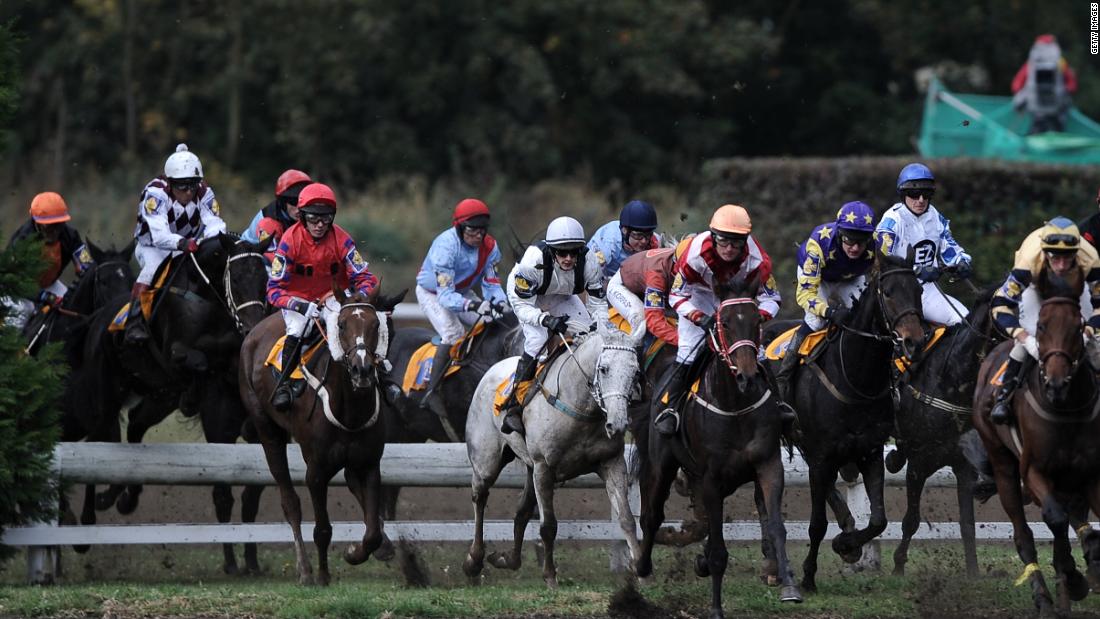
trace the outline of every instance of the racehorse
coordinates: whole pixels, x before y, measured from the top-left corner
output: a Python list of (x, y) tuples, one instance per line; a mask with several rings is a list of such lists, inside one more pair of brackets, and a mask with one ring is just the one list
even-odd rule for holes
[(366, 531), (361, 543), (350, 547), (343, 557), (353, 566), (364, 562), (382, 543), (382, 522), (379, 505), (381, 485), (380, 462), (384, 445), (384, 423), (381, 417), (379, 367), (384, 364), (392, 331), (387, 315), (406, 294), (383, 298), (376, 287), (369, 297), (357, 292), (347, 297), (342, 289), (336, 288), (324, 301), (325, 337), (329, 346), (321, 348), (311, 361), (300, 366), (309, 386), (286, 413), (276, 411), (270, 401), (279, 380), (264, 363), (275, 342), (286, 332), (281, 315), (271, 315), (246, 337), (240, 350), (240, 397), (259, 436), (271, 473), (279, 487), (284, 515), (293, 530), (299, 582), (306, 585), (312, 582), (312, 568), (302, 539), (300, 502), (291, 481), (286, 448), (291, 438), (300, 445), (306, 466), (306, 479), (316, 519), (312, 536), (318, 552), (317, 584), (329, 585), (328, 548), (333, 533), (327, 507), (328, 485), (333, 476), (343, 468), (349, 489), (363, 508)]
[[(472, 345), (457, 362), (461, 369), (452, 376), (445, 377), (438, 388), (446, 407), (447, 419), (442, 419), (430, 410), (419, 406), (424, 391), (413, 391), (406, 397), (399, 397), (394, 403), (387, 399), (384, 403), (386, 443), (460, 442), (464, 441), (466, 420), (476, 386), (487, 370), (500, 359), (520, 352), (522, 337), (514, 313), (509, 311), (501, 318), (486, 325), (483, 333), (462, 343)], [(433, 332), (425, 328), (414, 327), (398, 329), (390, 346), (390, 358), (393, 368), (389, 374), (397, 379), (392, 381), (398, 388), (414, 353), (433, 338)], [(396, 506), (401, 486), (385, 486), (383, 490), (383, 513), (387, 521), (396, 518)], [(390, 555), (388, 547), (384, 555)]]
[(589, 334), (575, 347), (563, 342), (569, 348), (540, 373), (531, 389), (537, 389), (523, 412), (526, 435), (500, 433), (501, 418), (494, 409), (498, 388), (513, 375), (518, 357), (510, 357), (492, 366), (478, 384), (466, 422), (467, 448), (473, 472), (472, 488), (475, 511), (475, 533), (462, 569), (471, 578), (481, 572), (485, 562), (484, 513), (491, 487), (507, 464), (518, 457), (528, 470), (523, 494), (514, 519), (514, 542), (510, 552), (490, 554), (488, 560), (495, 568), (519, 569), (524, 532), (537, 504), (540, 511), (540, 536), (544, 546), (543, 579), (550, 588), (558, 586), (554, 550), (557, 526), (554, 504), (554, 485), (593, 471), (604, 481), (613, 511), (617, 516), (634, 561), (638, 556), (639, 548), (628, 497), (628, 478), (624, 452), (624, 435), (628, 422), (628, 399), (639, 377), (635, 338), (607, 325), (600, 325), (596, 333)]
[[(776, 404), (778, 396), (772, 393), (757, 359), (760, 316), (755, 298), (759, 283), (756, 278), (732, 287), (717, 286), (715, 292), (720, 301), (715, 323), (705, 339), (716, 356), (707, 355), (696, 392), (689, 395), (681, 414), (681, 435), (667, 438), (650, 431), (651, 422), (635, 427), (642, 503), (641, 524), (643, 536), (641, 556), (637, 558), (636, 571), (640, 578), (652, 574), (652, 550), (659, 529), (664, 520), (664, 506), (677, 471), (681, 467), (695, 479), (707, 517), (708, 535), (704, 553), (695, 559), (695, 573), (700, 577), (711, 576), (712, 591), (710, 617), (722, 618), (721, 584), (729, 560), (722, 533), (724, 499), (745, 482), (753, 482), (764, 499), (765, 536), (776, 551), (782, 601), (798, 602), (802, 599), (786, 554), (786, 530), (781, 516), (784, 471), (780, 455), (781, 418)], [(652, 402), (651, 420), (665, 405), (658, 390)]]
[[(974, 398), (974, 424), (989, 455), (1001, 504), (1012, 522), (1016, 549), (1026, 567), (1016, 584), (1030, 583), (1034, 602), (1042, 618), (1069, 614), (1071, 603), (1087, 596), (1090, 584), (1077, 569), (1072, 556), (1067, 529), (1071, 524), (1075, 527), (1094, 588), (1100, 587), (1100, 532), (1088, 524), (1088, 511), (1100, 512), (1100, 387), (1084, 346), (1084, 328), (1079, 301), (1085, 283), (1079, 273), (1069, 281), (1042, 270), (1036, 285), (1041, 300), (1034, 343), (1028, 351), (1040, 360), (1014, 394), (1012, 404), (1015, 420), (1011, 425), (994, 425), (989, 418), (996, 382), (1013, 343), (1003, 342), (983, 361)], [(1025, 494), (1042, 508), (1042, 517), (1055, 538), (1053, 562), (1057, 580), (1057, 604), (1052, 599), (1039, 566), (1033, 534), (1025, 519)]]
[(70, 292), (66, 294), (60, 306), (52, 311), (37, 315), (25, 326), (24, 335), (28, 341), (27, 352), (33, 355), (44, 345), (51, 342), (64, 342), (65, 357), (71, 368), (80, 365), (83, 339), (92, 314), (112, 301), (129, 292), (135, 277), (130, 264), (135, 244), (132, 242), (119, 251), (112, 249), (102, 250), (89, 240), (87, 246), (94, 263), (81, 275)]
[(829, 495), (835, 495), (834, 483), (841, 468), (854, 464), (862, 475), (872, 506), (867, 528), (841, 532), (833, 541), (833, 549), (846, 561), (857, 562), (862, 554), (862, 546), (885, 530), (883, 447), (893, 429), (890, 366), (896, 353), (910, 360), (918, 358), (924, 339), (921, 312), (921, 287), (908, 260), (879, 255), (867, 276), (867, 286), (847, 323), (838, 325), (831, 332), (818, 356), (808, 358), (791, 379), (791, 387), (802, 435), (813, 440), (802, 440), (800, 446), (809, 468), (811, 496), (810, 547), (803, 565), (802, 589), (816, 592), (817, 554), (827, 528), (825, 508)]
[[(79, 399), (65, 412), (89, 430), (89, 440), (119, 442), (118, 412), (131, 392), (141, 397), (139, 404), (130, 410), (127, 427), (127, 442), (139, 443), (147, 430), (181, 405), (181, 393), (189, 386), (202, 397), (202, 419), (204, 434), (209, 442), (233, 443), (240, 436), (246, 416), (240, 404), (235, 383), (237, 355), (242, 334), (252, 328), (265, 314), (266, 271), (261, 257), (265, 244), (241, 242), (236, 236), (227, 234), (203, 241), (197, 254), (173, 258), (164, 292), (153, 302), (154, 311), (149, 324), (154, 344), (146, 350), (133, 350), (123, 342), (122, 332), (108, 329), (125, 299), (121, 299), (93, 317), (83, 354), (84, 364), (73, 376), (73, 388)], [(113, 486), (95, 498), (94, 508), (102, 510), (115, 505), (125, 515), (136, 509), (142, 486)], [(219, 485), (213, 490), (218, 521), (229, 522), (233, 501), (229, 486)], [(226, 544), (225, 572), (234, 573), (237, 569), (231, 546)], [(93, 506), (87, 499), (80, 520), (89, 524), (95, 521)], [(250, 569), (258, 570), (252, 547)]]
[(903, 575), (911, 539), (921, 524), (921, 496), (927, 479), (939, 469), (950, 466), (957, 481), (956, 491), (959, 508), (959, 523), (968, 576), (976, 576), (978, 571), (975, 538), (974, 497), (975, 474), (960, 445), (961, 436), (972, 428), (971, 417), (973, 395), (980, 365), (991, 349), (1003, 336), (994, 326), (990, 313), (990, 302), (996, 286), (980, 293), (965, 321), (947, 329), (942, 338), (915, 363), (901, 374), (897, 387), (900, 400), (895, 415), (896, 435), (900, 448), (886, 459), (886, 467), (895, 472), (908, 460), (906, 475), (907, 508), (902, 523), (902, 539), (894, 553), (894, 574)]

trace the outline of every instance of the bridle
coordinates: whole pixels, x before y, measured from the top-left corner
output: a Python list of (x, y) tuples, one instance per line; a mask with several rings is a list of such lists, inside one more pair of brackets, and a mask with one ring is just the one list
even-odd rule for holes
[(722, 310), (728, 307), (751, 304), (756, 312), (757, 302), (754, 298), (739, 297), (726, 299), (721, 302), (717, 311), (717, 319), (708, 334), (710, 346), (719, 356), (733, 375), (737, 375), (739, 370), (733, 359), (732, 355), (739, 347), (752, 347), (755, 359), (759, 346), (757, 339), (743, 339), (729, 342), (721, 321)]
[(896, 345), (900, 344), (901, 337), (895, 331), (894, 327), (906, 316), (913, 314), (919, 319), (921, 318), (921, 310), (919, 306), (905, 309), (892, 319), (888, 314), (886, 308), (885, 294), (883, 290), (882, 281), (886, 277), (892, 275), (912, 274), (912, 269), (908, 267), (897, 267), (878, 272), (874, 287), (879, 313), (887, 332), (887, 335), (865, 331), (846, 325), (839, 325), (841, 329), (856, 335), (879, 341), (891, 342)]
[[(636, 352), (635, 347), (616, 344), (603, 344), (599, 357), (597, 360), (596, 371), (589, 382), (591, 386), (591, 394), (593, 399), (602, 410), (606, 411), (605, 400), (609, 398), (617, 397), (624, 398), (629, 406), (633, 391), (626, 393), (616, 391), (610, 392), (604, 392), (600, 383), (600, 374), (599, 370), (602, 366), (600, 359), (606, 351), (611, 350), (630, 352), (636, 359)], [(584, 375), (583, 368), (581, 374)]]
[(130, 266), (128, 261), (116, 260), (112, 260), (96, 264), (93, 275), (92, 288), (92, 294), (93, 308), (99, 307), (99, 284), (101, 280), (101, 274), (109, 267), (117, 269), (114, 273), (122, 279), (126, 278), (125, 269)]
[(257, 252), (247, 252), (228, 257), (223, 276), (223, 281), (228, 311), (235, 324), (238, 331), (244, 333), (243, 323), (240, 317), (240, 313), (243, 309), (256, 305), (260, 306), (262, 313), (266, 308), (266, 300), (253, 300), (242, 303), (236, 303), (233, 291), (232, 280), (232, 263), (239, 260), (251, 258), (259, 260), (262, 268), (264, 264), (264, 255)]
[[(1083, 345), (1080, 352), (1075, 356), (1060, 348), (1056, 348), (1046, 351), (1040, 356), (1039, 363), (1039, 369), (1040, 377), (1044, 386), (1048, 385), (1048, 378), (1045, 372), (1045, 365), (1048, 360), (1053, 357), (1058, 356), (1064, 357), (1070, 365), (1069, 371), (1067, 375), (1067, 382), (1075, 375), (1079, 365), (1084, 358), (1085, 349)], [(1055, 297), (1043, 301), (1040, 305), (1040, 309), (1048, 305), (1072, 305), (1075, 309), (1078, 305), (1078, 300), (1065, 297)], [(1079, 327), (1083, 324), (1083, 320), (1079, 318)]]

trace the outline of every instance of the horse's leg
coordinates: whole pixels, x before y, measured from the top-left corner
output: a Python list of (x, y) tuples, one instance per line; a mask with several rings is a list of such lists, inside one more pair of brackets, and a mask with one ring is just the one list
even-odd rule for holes
[(533, 475), (536, 498), (540, 514), (540, 537), (543, 543), (544, 549), (543, 577), (548, 587), (557, 589), (556, 573), (556, 566), (554, 558), (554, 545), (556, 537), (558, 524), (553, 505), (555, 475), (550, 466), (543, 461), (537, 461), (534, 465)]
[(849, 533), (840, 533), (832, 542), (833, 550), (847, 562), (853, 563), (859, 560), (862, 555), (862, 547), (883, 532), (887, 525), (884, 501), (884, 476), (885, 472), (881, 447), (866, 458), (861, 458), (857, 464), (862, 475), (869, 501), (871, 511), (866, 528)]
[(271, 422), (265, 419), (263, 423), (257, 423), (257, 428), (263, 438), (262, 442), (266, 460), (273, 477), (279, 488), (282, 508), (284, 516), (291, 527), (293, 533), (298, 575), (300, 584), (312, 584), (312, 570), (301, 532), (301, 523), (302, 517), (300, 500), (293, 486), (289, 472), (286, 437), (282, 430), (276, 427), (267, 427)]
[(827, 463), (821, 463), (815, 466), (811, 464), (809, 471), (811, 498), (811, 513), (808, 531), (810, 540), (808, 552), (803, 564), (803, 570), (802, 589), (807, 592), (816, 592), (816, 582), (817, 560), (821, 542), (827, 530), (826, 509), (826, 499), (831, 491), (835, 491), (836, 470), (835, 466)]
[[(471, 456), (472, 470), (471, 487), (475, 513), (474, 534), (467, 556), (463, 563), (463, 572), (472, 579), (480, 574), (484, 566), (485, 553), (484, 532), (484, 512), (488, 499), (490, 489), (503, 469), (514, 457), (514, 453), (503, 445), (492, 451), (482, 450), (479, 455), (485, 458)], [(528, 467), (525, 494), (529, 492), (533, 493), (533, 485), (531, 479), (531, 471)], [(522, 544), (522, 531), (520, 538)]]
[(1087, 582), (1076, 568), (1068, 538), (1069, 515), (1066, 509), (1054, 494), (1051, 482), (1033, 467), (1027, 472), (1027, 486), (1040, 503), (1043, 519), (1053, 535), (1053, 564), (1056, 573), (1057, 587), (1056, 609), (1063, 614), (1069, 614), (1072, 601), (1083, 599), (1088, 592)]
[(354, 544), (347, 549), (344, 556), (346, 562), (352, 565), (362, 564), (381, 546), (383, 537), (383, 522), (381, 516), (381, 485), (380, 463), (376, 461), (369, 463), (363, 471), (357, 466), (350, 466), (344, 469), (350, 488), (360, 504), (364, 514), (365, 533), (360, 544)]
[[(121, 432), (117, 415), (105, 421), (104, 426), (88, 437), (88, 441), (98, 441), (116, 443), (121, 443)], [(105, 491), (95, 494), (95, 510), (100, 511), (106, 511), (115, 505), (119, 497), (126, 489), (125, 485), (115, 484), (108, 487)], [(94, 492), (95, 485), (88, 484), (87, 488)], [(128, 434), (129, 432), (129, 421), (128, 423)]]
[(327, 499), (328, 485), (335, 473), (334, 467), (325, 466), (328, 462), (321, 457), (321, 453), (316, 453), (312, 462), (306, 464), (306, 482), (314, 512), (314, 521), (313, 540), (318, 553), (318, 570), (315, 584), (322, 586), (328, 586), (330, 582), (330, 575), (328, 563), (328, 550), (332, 536), (332, 527), (327, 508)]
[[(159, 400), (149, 397), (145, 397), (138, 406), (136, 416), (132, 411), (128, 418), (126, 435), (127, 442), (131, 444), (140, 444), (148, 430), (165, 419), (172, 409), (170, 406), (161, 404)], [(119, 513), (125, 515), (129, 514), (136, 510), (144, 486), (135, 484), (126, 486), (118, 495), (116, 506)]]
[(968, 463), (963, 462), (951, 467), (957, 480), (956, 491), (959, 510), (959, 522), (960, 534), (963, 543), (967, 575), (972, 578), (978, 576), (978, 568), (976, 552), (975, 525), (975, 515), (973, 489), (976, 479), (973, 469)]
[(894, 553), (894, 567), (893, 574), (903, 576), (908, 558), (908, 550), (913, 536), (919, 529), (921, 518), (921, 501), (924, 487), (928, 476), (918, 466), (911, 459), (906, 474), (906, 511), (902, 521), (902, 530), (903, 536)]
[(499, 569), (506, 569), (517, 570), (522, 564), (522, 547), (525, 536), (526, 528), (534, 512), (537, 503), (533, 478), (533, 470), (528, 468), (524, 489), (517, 504), (513, 525), (513, 545), (511, 550), (505, 553), (493, 552), (488, 558), (490, 564)]
[(1018, 555), (1026, 566), (1024, 573), (1030, 582), (1034, 602), (1042, 617), (1050, 617), (1054, 615), (1052, 599), (1042, 574), (1038, 568), (1037, 555), (1033, 534), (1027, 522), (1024, 507), (1024, 502), (1020, 482), (1020, 476), (1015, 456), (1003, 446), (987, 451), (994, 470), (998, 496), (1003, 508), (1013, 525), (1013, 538)]
[(769, 538), (775, 559), (777, 575), (782, 584), (779, 601), (802, 603), (802, 596), (795, 579), (786, 550), (786, 531), (782, 513), (782, 497), (785, 485), (783, 464), (780, 456), (776, 454), (756, 470), (756, 493), (763, 500), (766, 519), (765, 537)]
[(767, 586), (775, 586), (779, 583), (776, 553), (769, 531), (770, 512), (766, 502), (760, 480), (761, 475), (758, 470), (756, 481), (754, 483), (754, 499), (761, 531), (761, 544), (762, 560), (760, 578)]
[(664, 506), (669, 496), (671, 487), (679, 467), (667, 448), (659, 448), (649, 463), (649, 472), (642, 478), (641, 493), (641, 508), (640, 523), (643, 535), (640, 558), (636, 561), (635, 572), (638, 577), (646, 578), (652, 574), (652, 550), (659, 529), (665, 518)]
[(826, 498), (826, 502), (833, 513), (838, 526), (843, 532), (851, 532), (855, 530), (856, 526), (856, 521), (852, 514), (845, 498), (836, 487), (835, 482), (830, 488)]
[[(401, 488), (400, 486), (383, 486), (381, 493), (381, 508), (382, 518), (384, 522), (392, 522), (396, 520), (396, 508)], [(381, 545), (374, 555), (377, 560), (384, 561), (390, 561), (396, 554), (396, 549), (387, 534), (383, 530), (383, 540)]]
[[(249, 485), (244, 487), (241, 497), (241, 522), (246, 524), (255, 522), (259, 509), (260, 497), (264, 489), (262, 485)], [(259, 575), (262, 571), (258, 562), (257, 543), (252, 542), (244, 544), (245, 574)]]
[[(228, 484), (218, 483), (212, 487), (212, 498), (218, 522), (223, 524), (231, 522), (234, 500), (232, 489)], [(225, 543), (223, 547), (223, 572), (232, 575), (238, 574), (239, 570), (235, 556), (233, 544)]]
[(640, 555), (640, 548), (636, 533), (637, 526), (629, 503), (629, 484), (624, 457), (621, 452), (618, 456), (602, 464), (598, 471), (599, 475), (603, 479), (608, 496), (631, 553), (631, 567)]
[(708, 516), (708, 536), (703, 555), (697, 555), (695, 563), (695, 572), (700, 577), (710, 576), (712, 588), (710, 619), (722, 619), (724, 615), (722, 608), (721, 592), (722, 582), (728, 563), (728, 555), (723, 536), (723, 522), (722, 515), (724, 499), (720, 480), (707, 476), (702, 485), (702, 500)]
[(1094, 483), (1088, 493), (1088, 505), (1085, 509), (1080, 523), (1075, 526), (1083, 551), (1089, 580), (1094, 593), (1100, 593), (1100, 532), (1089, 524), (1088, 519), (1090, 506), (1093, 513), (1100, 515), (1100, 483)]

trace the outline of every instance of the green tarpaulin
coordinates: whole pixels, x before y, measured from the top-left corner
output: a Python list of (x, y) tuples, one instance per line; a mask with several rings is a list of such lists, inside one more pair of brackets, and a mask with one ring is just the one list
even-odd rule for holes
[(922, 155), (928, 157), (964, 157), (991, 158), (1019, 161), (1058, 163), (1100, 164), (1100, 125), (1088, 118), (1075, 108), (1069, 112), (1064, 133), (1047, 133), (1028, 136), (1030, 116), (1012, 110), (1012, 97), (968, 94), (964, 95), (950, 93), (938, 80), (932, 79), (925, 105), (918, 147)]

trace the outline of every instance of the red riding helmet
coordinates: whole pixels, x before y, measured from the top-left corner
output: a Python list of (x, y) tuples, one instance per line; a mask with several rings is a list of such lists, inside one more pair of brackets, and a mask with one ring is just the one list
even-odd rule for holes
[(324, 184), (318, 183), (312, 183), (303, 188), (298, 197), (299, 210), (306, 213), (310, 213), (322, 215), (327, 214), (334, 214), (337, 209), (337, 203), (334, 193), (330, 187)]
[(459, 202), (454, 209), (453, 220), (453, 225), (457, 226), (466, 223), (472, 225), (476, 225), (483, 226), (488, 224), (490, 213), (488, 207), (480, 200), (473, 198), (468, 198)]
[(279, 176), (276, 183), (275, 192), (276, 197), (283, 197), (293, 186), (305, 183), (311, 183), (312, 179), (309, 175), (301, 171), (294, 169), (288, 169)]

